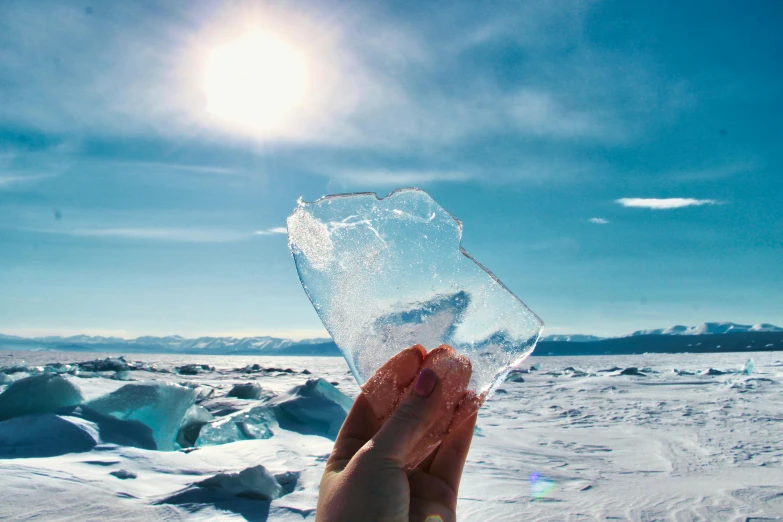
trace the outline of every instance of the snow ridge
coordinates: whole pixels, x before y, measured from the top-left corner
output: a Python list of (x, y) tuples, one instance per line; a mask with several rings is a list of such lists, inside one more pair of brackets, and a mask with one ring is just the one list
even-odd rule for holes
[(627, 337), (649, 335), (719, 335), (731, 333), (762, 332), (783, 332), (783, 328), (767, 323), (761, 323), (753, 325), (743, 325), (730, 322), (710, 322), (695, 326), (688, 327), (681, 325), (675, 325), (664, 329), (643, 330), (635, 331)]

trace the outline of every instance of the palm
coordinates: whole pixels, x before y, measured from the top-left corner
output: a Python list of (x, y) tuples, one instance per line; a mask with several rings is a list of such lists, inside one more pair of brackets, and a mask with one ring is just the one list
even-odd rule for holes
[(382, 424), (375, 416), (364, 394), (360, 394), (346, 420), (336, 441), (322, 481), (317, 517), (319, 521), (339, 520), (344, 521), (358, 520), (411, 521), (441, 520), (445, 522), (455, 520), (457, 494), (463, 466), (471, 442), (476, 419), (475, 414), (446, 436), (440, 446), (414, 470), (407, 472), (403, 469), (404, 461), (373, 458), (373, 440)]
[(455, 511), (457, 496), (456, 491), (448, 484), (438, 477), (417, 469), (409, 476), (410, 490), (410, 503), (409, 508), (410, 520), (426, 520), (430, 515), (438, 513), (446, 513), (448, 517), (442, 517), (443, 520), (453, 520), (457, 517)]

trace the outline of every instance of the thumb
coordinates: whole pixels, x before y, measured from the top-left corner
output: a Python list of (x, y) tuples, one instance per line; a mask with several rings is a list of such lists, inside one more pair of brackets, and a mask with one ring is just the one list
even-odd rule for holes
[(397, 462), (401, 468), (406, 464), (410, 452), (418, 441), (422, 439), (436, 419), (438, 414), (437, 407), (439, 403), (437, 399), (441, 393), (441, 382), (436, 373), (430, 368), (423, 368), (418, 375), (410, 393), (404, 400), (382, 427), (373, 439), (373, 451), (375, 458), (386, 458)]

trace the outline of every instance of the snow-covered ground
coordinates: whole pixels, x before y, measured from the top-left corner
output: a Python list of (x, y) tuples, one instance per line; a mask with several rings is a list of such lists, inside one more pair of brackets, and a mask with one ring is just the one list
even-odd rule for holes
[[(541, 370), (516, 375), (525, 382), (506, 382), (481, 410), (477, 431), (464, 474), (458, 507), (460, 520), (683, 520), (783, 520), (783, 353), (774, 353), (530, 358), (524, 367), (539, 363)], [(319, 479), (332, 442), (329, 438), (287, 430), (274, 424), (272, 438), (201, 447), (191, 451), (159, 451), (102, 443), (86, 450), (49, 457), (17, 458), (0, 458), (0, 520), (300, 520), (313, 518)], [(225, 395), (236, 384), (254, 381), (279, 397), (313, 377), (322, 377), (353, 398), (359, 391), (342, 358), (126, 355), (127, 361), (142, 360), (164, 370), (196, 362), (213, 368), (191, 375), (136, 370), (120, 377), (143, 381), (189, 382), (202, 395), (214, 387), (213, 401)], [(106, 357), (102, 354), (55, 352), (0, 352), (0, 366), (24, 365), (33, 367), (55, 362), (68, 363)], [(106, 373), (88, 378), (66, 375), (88, 402), (129, 384)], [(234, 493), (276, 474), (285, 494), (271, 502)], [(739, 370), (750, 355), (756, 364), (753, 374), (706, 375), (706, 369)], [(613, 367), (647, 369), (644, 376), (619, 374)], [(291, 371), (242, 372), (251, 364)], [(33, 431), (19, 435), (28, 442), (46, 437)], [(269, 472), (267, 476), (254, 467), (260, 464)], [(24, 373), (14, 373), (5, 379), (19, 379)], [(226, 475), (252, 469), (239, 476)]]

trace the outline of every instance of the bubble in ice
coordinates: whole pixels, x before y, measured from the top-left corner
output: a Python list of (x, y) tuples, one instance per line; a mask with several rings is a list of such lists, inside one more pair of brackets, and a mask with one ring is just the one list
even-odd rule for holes
[(362, 386), (383, 363), (403, 349), (418, 343), (431, 350), (441, 344), (448, 344), (459, 354), (469, 356), (473, 370), (469, 389), (479, 393), (490, 392), (513, 366), (518, 364), (532, 352), (544, 324), (523, 302), (461, 247), (462, 223), (437, 204), (426, 192), (416, 189), (400, 189), (381, 199), (373, 193), (328, 196), (311, 203), (301, 201), (287, 222), (289, 243), (303, 287), (325, 326), (344, 355), (358, 383)]

